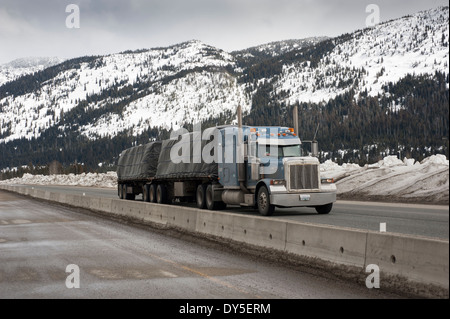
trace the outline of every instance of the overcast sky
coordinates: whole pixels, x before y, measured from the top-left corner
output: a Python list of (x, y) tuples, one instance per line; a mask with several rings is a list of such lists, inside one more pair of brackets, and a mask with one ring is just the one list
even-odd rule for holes
[[(420, 11), (448, 4), (448, 0), (274, 0), (77, 0), (0, 0), (0, 64), (19, 58), (33, 56), (55, 56), (64, 58), (115, 53), (120, 51), (167, 46), (193, 39), (199, 40), (227, 51), (238, 50), (273, 41), (304, 38), (314, 36), (336, 36), (366, 27), (366, 7), (370, 4), (377, 4), (380, 10), (380, 20), (385, 21)], [(66, 7), (70, 4), (76, 4), (80, 10), (80, 28), (67, 28), (65, 19), (74, 12), (66, 13)]]

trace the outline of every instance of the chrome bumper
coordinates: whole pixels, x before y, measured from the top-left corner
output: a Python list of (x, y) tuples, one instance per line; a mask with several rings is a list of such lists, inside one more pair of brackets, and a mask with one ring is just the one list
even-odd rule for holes
[(281, 207), (301, 207), (320, 206), (332, 203), (336, 201), (336, 192), (323, 192), (317, 193), (311, 192), (313, 193), (274, 193), (270, 195), (270, 203), (276, 206)]

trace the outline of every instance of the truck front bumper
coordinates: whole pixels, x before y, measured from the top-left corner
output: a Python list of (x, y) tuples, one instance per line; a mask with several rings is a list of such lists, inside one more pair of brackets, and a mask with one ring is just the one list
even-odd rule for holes
[(278, 207), (311, 207), (320, 206), (332, 203), (336, 201), (336, 192), (322, 192), (318, 193), (313, 192), (309, 193), (272, 193), (270, 196), (270, 203)]

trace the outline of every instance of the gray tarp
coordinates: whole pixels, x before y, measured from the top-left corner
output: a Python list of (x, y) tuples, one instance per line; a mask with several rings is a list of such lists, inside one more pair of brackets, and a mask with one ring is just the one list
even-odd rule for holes
[[(201, 153), (194, 154), (192, 139), (192, 133), (190, 133), (189, 145), (184, 144), (189, 150), (189, 154), (179, 154), (183, 161), (179, 163), (174, 163), (170, 154), (173, 147), (178, 148), (174, 145), (180, 146), (182, 141), (174, 140), (167, 140), (163, 141), (157, 170), (156, 179), (162, 179), (173, 178), (177, 179), (188, 178), (218, 178), (218, 166), (216, 160), (212, 163), (206, 163), (202, 158)], [(211, 142), (202, 140), (201, 143), (201, 151), (208, 142)]]
[(134, 147), (123, 151), (118, 161), (117, 175), (119, 181), (134, 180), (145, 180), (154, 177), (156, 174), (158, 163), (158, 159), (160, 155), (161, 147), (162, 142), (153, 142), (147, 144)]

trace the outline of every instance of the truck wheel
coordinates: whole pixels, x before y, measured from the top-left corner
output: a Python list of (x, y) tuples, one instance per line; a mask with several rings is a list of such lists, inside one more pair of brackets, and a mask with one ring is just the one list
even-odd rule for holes
[(197, 207), (200, 209), (205, 209), (206, 207), (206, 195), (205, 197), (206, 189), (206, 185), (202, 184), (200, 184), (197, 188), (196, 195), (196, 199)]
[(129, 198), (127, 192), (127, 186), (126, 184), (122, 184), (122, 195), (123, 199), (124, 199), (128, 200)]
[(329, 214), (331, 212), (333, 205), (333, 203), (329, 203), (331, 204), (328, 204), (320, 206), (316, 206), (315, 208), (318, 214)]
[(206, 189), (206, 195), (205, 193), (206, 202), (206, 206), (208, 210), (215, 210), (219, 207), (218, 202), (215, 202), (214, 199), (214, 195), (213, 186), (210, 184), (209, 184)]
[(143, 191), (142, 189), (143, 195), (143, 201), (146, 202), (150, 202), (149, 193), (149, 184), (148, 186), (147, 184), (143, 186)]
[(257, 199), (257, 204), (259, 213), (264, 216), (272, 216), (275, 210), (275, 206), (271, 204), (270, 203), (270, 196), (266, 186), (262, 186), (259, 190), (258, 192)]
[(120, 199), (124, 199), (123, 189), (122, 184), (118, 184), (118, 195)]
[(158, 204), (165, 204), (167, 201), (167, 192), (166, 188), (163, 184), (159, 184), (157, 187), (156, 192), (156, 200)]
[(149, 188), (149, 202), (154, 203), (156, 203), (156, 188), (157, 188), (155, 184), (151, 184)]

